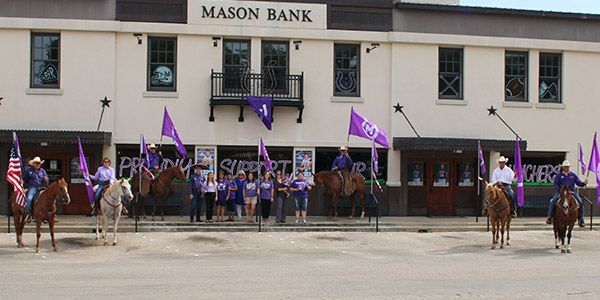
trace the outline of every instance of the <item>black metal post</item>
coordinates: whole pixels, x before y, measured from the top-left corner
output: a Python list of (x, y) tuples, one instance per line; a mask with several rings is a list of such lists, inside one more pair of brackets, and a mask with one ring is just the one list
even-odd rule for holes
[[(137, 207), (134, 208), (135, 212), (133, 216), (135, 221), (135, 233), (139, 232), (138, 231), (138, 217), (139, 209), (141, 209), (140, 205), (139, 204), (141, 197), (141, 192), (138, 191), (137, 196), (136, 194), (136, 199), (137, 201), (133, 204)], [(141, 184), (139, 187), (139, 190), (141, 190)], [(141, 172), (140, 175), (141, 177)]]
[(12, 198), (12, 194), (11, 193), (11, 197), (8, 198), (7, 205), (7, 219), (8, 224), (7, 229), (7, 233), (10, 234), (10, 226), (11, 222), (10, 220), (11, 214), (10, 199)]
[(487, 230), (489, 233), (490, 229), (489, 215), (487, 217)]
[(262, 221), (259, 217), (258, 219), (258, 215), (262, 213), (262, 207), (261, 202), (260, 195), (258, 195), (258, 207), (259, 205), (257, 216), (256, 216), (258, 221), (259, 227), (259, 232), (261, 232), (261, 225)]
[(593, 229), (593, 215), (594, 209), (593, 204), (590, 204), (590, 231), (594, 230)]

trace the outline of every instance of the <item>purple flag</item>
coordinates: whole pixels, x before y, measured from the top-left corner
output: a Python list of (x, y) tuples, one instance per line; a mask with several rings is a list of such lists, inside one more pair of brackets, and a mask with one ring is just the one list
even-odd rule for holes
[(374, 170), (372, 170), (376, 173), (378, 173), (379, 170), (378, 165), (378, 153), (374, 143), (373, 144), (373, 160)]
[(272, 100), (271, 97), (261, 97), (247, 96), (247, 99), (250, 105), (255, 112), (264, 124), (268, 130), (272, 129), (271, 125), (272, 115), (272, 108), (271, 104)]
[(149, 167), (149, 160), (147, 148), (144, 136), (142, 134), (142, 143), (140, 146), (142, 156), (145, 157), (145, 164), (143, 164), (144, 166)]
[(517, 174), (517, 201), (520, 207), (522, 207), (524, 203), (524, 195), (523, 178), (523, 174), (521, 158), (519, 139), (517, 138), (516, 137), (515, 162), (515, 170)]
[(484, 159), (480, 143), (480, 141), (478, 141), (478, 157), (480, 168), (480, 172), (481, 174), (485, 174), (486, 171)]
[(79, 138), (78, 137), (79, 149), (79, 153), (80, 169), (83, 174), (85, 180), (86, 190), (87, 190), (90, 203), (91, 204), (93, 205), (94, 197), (93, 186), (91, 180), (87, 175), (89, 171), (85, 157), (83, 151), (81, 143)]
[(581, 144), (577, 144), (579, 145), (579, 161), (582, 165), (582, 175), (586, 173), (586, 169), (587, 167), (584, 161), (584, 155)]
[(174, 142), (176, 148), (183, 157), (185, 157), (187, 153), (187, 152), (178, 134), (165, 106), (163, 122), (162, 129), (162, 135), (167, 136), (172, 138)]
[(262, 139), (263, 138), (259, 137), (259, 155), (262, 155), (264, 158), (268, 172), (273, 170), (272, 167), (271, 162), (264, 144)]
[(377, 125), (355, 112), (352, 107), (351, 114), (349, 130), (348, 134), (357, 136), (372, 140), (389, 150), (389, 141), (386, 132), (378, 127)]
[(588, 165), (588, 170), (595, 173), (598, 175), (598, 166), (600, 162), (600, 153), (598, 152), (598, 148), (596, 138), (596, 133), (595, 133), (593, 141), (592, 150), (590, 157), (590, 161)]
[(600, 205), (600, 175), (596, 173), (597, 192), (597, 204)]

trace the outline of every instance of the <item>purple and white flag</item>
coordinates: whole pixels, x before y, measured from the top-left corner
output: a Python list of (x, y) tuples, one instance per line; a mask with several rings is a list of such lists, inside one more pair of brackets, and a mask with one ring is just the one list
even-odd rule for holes
[(264, 158), (267, 170), (270, 171), (274, 170), (272, 168), (271, 162), (264, 144), (262, 139), (263, 138), (259, 137), (259, 155), (262, 155)]
[(252, 108), (264, 124), (268, 130), (272, 129), (271, 123), (272, 117), (272, 105), (271, 107), (272, 97), (263, 97), (247, 96), (247, 100)]
[(374, 140), (374, 141), (389, 150), (389, 140), (385, 131), (381, 129), (375, 124), (354, 111), (352, 107), (350, 121), (349, 130), (348, 134), (357, 136), (365, 138), (369, 140)]
[(373, 160), (374, 172), (377, 173), (379, 172), (378, 161), (378, 153), (374, 143), (373, 144)]
[(145, 159), (143, 164), (145, 167), (149, 167), (149, 160), (147, 148), (145, 140), (145, 138), (142, 134), (142, 143), (140, 146), (140, 152)]
[(162, 130), (162, 135), (170, 137), (173, 139), (175, 146), (179, 153), (184, 157), (186, 156), (187, 152), (178, 134), (165, 106), (163, 121)]
[(90, 172), (89, 171), (87, 164), (79, 137), (78, 138), (79, 150), (79, 154), (80, 170), (83, 174), (85, 182), (86, 189), (88, 194), (90, 204), (93, 205), (94, 201), (94, 198), (93, 185), (89, 176), (86, 175)]
[(486, 171), (484, 159), (481, 146), (480, 143), (480, 141), (478, 141), (478, 157), (480, 169), (480, 173), (483, 174), (485, 174)]
[(588, 165), (589, 172), (590, 171), (596, 173), (596, 176), (598, 173), (598, 166), (600, 162), (600, 153), (598, 152), (598, 148), (596, 138), (596, 133), (595, 133), (593, 141), (592, 150), (590, 157), (590, 161)]
[(586, 165), (584, 161), (584, 155), (581, 144), (577, 144), (579, 145), (579, 162), (581, 163), (582, 167), (582, 175), (586, 173), (587, 166)]
[(517, 202), (521, 208), (524, 204), (524, 195), (523, 178), (523, 174), (521, 158), (519, 139), (517, 138), (516, 137), (515, 162), (515, 170), (517, 174)]

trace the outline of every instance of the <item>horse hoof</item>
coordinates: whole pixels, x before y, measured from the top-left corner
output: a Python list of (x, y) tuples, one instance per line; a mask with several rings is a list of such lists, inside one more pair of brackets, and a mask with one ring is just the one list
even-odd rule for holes
[(492, 246), (491, 249), (491, 250), (495, 250), (496, 248), (496, 246)]
[(95, 237), (95, 240), (99, 240), (99, 237)]
[(361, 215), (360, 220), (364, 220), (364, 216), (362, 216)]
[(348, 219), (353, 219), (353, 216), (349, 216)]
[(19, 243), (18, 246), (18, 248), (21, 248), (25, 246)]
[(36, 253), (39, 254), (40, 252), (40, 250), (38, 249), (36, 249)]
[(165, 221), (165, 217), (163, 217), (165, 216), (161, 217), (161, 221)]
[(500, 249), (504, 249), (504, 246), (502, 245), (501, 244)]
[(507, 241), (506, 245), (509, 246), (511, 245), (511, 242), (509, 241)]
[(116, 246), (118, 244), (115, 242), (113, 242), (113, 246)]
[(57, 252), (59, 250), (56, 248), (54, 248), (54, 252)]
[(559, 249), (561, 248), (557, 245), (556, 244), (555, 249)]
[(108, 242), (104, 242), (104, 246), (108, 246)]
[(562, 253), (566, 253), (566, 250), (562, 249), (561, 252)]
[(570, 254), (573, 252), (569, 249), (565, 251), (569, 254)]

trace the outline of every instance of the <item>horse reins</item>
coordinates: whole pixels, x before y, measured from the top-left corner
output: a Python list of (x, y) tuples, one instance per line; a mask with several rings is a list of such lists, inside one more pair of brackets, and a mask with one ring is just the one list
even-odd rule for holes
[(494, 203), (486, 205), (486, 208), (492, 208), (498, 214), (503, 211), (510, 207), (510, 204), (507, 204), (501, 207), (502, 208), (496, 208), (492, 206), (496, 205), (501, 199), (500, 196), (497, 195), (497, 192), (494, 186), (494, 197), (498, 198), (497, 199)]
[[(107, 194), (105, 193), (107, 192), (103, 193), (102, 197), (107, 204), (113, 208), (113, 220), (117, 219), (116, 218), (116, 216), (117, 208), (121, 206), (122, 205), (121, 201), (116, 198), (111, 195), (113, 194), (109, 194), (110, 197), (115, 200), (118, 200), (118, 204), (116, 205), (114, 205), (107, 200), (105, 195)], [(123, 188), (122, 185), (121, 188)]]

